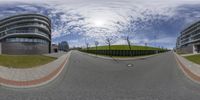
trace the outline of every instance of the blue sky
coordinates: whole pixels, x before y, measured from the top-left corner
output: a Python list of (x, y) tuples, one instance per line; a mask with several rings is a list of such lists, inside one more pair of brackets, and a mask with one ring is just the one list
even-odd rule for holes
[(53, 43), (57, 43), (64, 40), (69, 42), (70, 47), (75, 47), (79, 46), (84, 47), (86, 41), (92, 46), (94, 45), (94, 41), (99, 41), (101, 45), (105, 45), (105, 37), (113, 38), (113, 44), (126, 44), (124, 37), (129, 35), (131, 38), (132, 44), (137, 45), (143, 45), (146, 43), (151, 46), (158, 46), (167, 48), (171, 48), (175, 47), (176, 38), (180, 33), (181, 30), (198, 20), (200, 20), (200, 1), (196, 0), (64, 0), (29, 0), (25, 1), (19, 0), (0, 0), (0, 18), (4, 18), (8, 16), (23, 13), (38, 13), (47, 15), (52, 21), (52, 37)]

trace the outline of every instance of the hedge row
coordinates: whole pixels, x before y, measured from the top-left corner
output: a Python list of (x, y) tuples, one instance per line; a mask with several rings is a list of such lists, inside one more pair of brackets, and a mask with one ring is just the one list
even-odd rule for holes
[(146, 55), (155, 54), (165, 52), (168, 50), (96, 50), (98, 51), (94, 50), (80, 50), (80, 51), (89, 53), (102, 55), (115, 56), (139, 56)]

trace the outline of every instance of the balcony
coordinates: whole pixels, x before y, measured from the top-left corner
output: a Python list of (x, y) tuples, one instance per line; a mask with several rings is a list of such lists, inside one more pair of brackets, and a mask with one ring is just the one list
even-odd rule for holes
[[(17, 23), (27, 22), (31, 22), (34, 23), (35, 21), (39, 22), (44, 23), (48, 26), (50, 27), (49, 23), (46, 22), (46, 21), (35, 19), (26, 19), (22, 20), (16, 21), (9, 23), (5, 24), (1, 26), (0, 27), (1, 28), (8, 26), (8, 27), (12, 27), (16, 24), (17, 26), (18, 24)], [(13, 23), (14, 25), (12, 25)], [(12, 26), (9, 26), (10, 25)]]
[(50, 36), (51, 34), (50, 35), (51, 30), (48, 30), (50, 29), (46, 26), (42, 24), (33, 23), (29, 23), (29, 24), (15, 25), (12, 26), (7, 28), (7, 30), (1, 31), (0, 34), (4, 32), (8, 31), (19, 28), (28, 27), (34, 27), (32, 26), (37, 27), (43, 29), (48, 33), (49, 33)]
[(49, 38), (47, 39), (50, 39), (50, 36), (49, 35), (45, 33), (40, 31), (30, 30), (10, 30), (12, 31), (8, 31), (5, 35), (7, 34), (18, 33), (22, 34), (25, 33), (37, 33), (45, 36)]
[[(21, 16), (16, 16), (16, 17), (8, 18), (8, 19), (3, 20), (0, 23), (0, 25), (4, 23), (7, 23), (9, 21), (15, 20), (16, 21), (16, 20), (20, 20), (20, 17), (21, 19), (23, 18), (24, 20), (25, 18), (40, 18), (46, 20), (47, 22), (49, 22), (49, 19), (45, 17), (39, 16), (39, 15), (21, 15)], [(15, 19), (17, 19), (15, 20)]]

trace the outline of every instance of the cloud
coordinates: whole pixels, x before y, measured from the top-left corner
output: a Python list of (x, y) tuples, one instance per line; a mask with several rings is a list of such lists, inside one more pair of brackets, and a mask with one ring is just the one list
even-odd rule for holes
[[(72, 40), (71, 45), (84, 45), (84, 40), (86, 39), (92, 43), (95, 40), (99, 40), (101, 45), (105, 44), (105, 37), (113, 37), (118, 39), (114, 44), (121, 44), (125, 43), (122, 37), (127, 35), (131, 36), (132, 41), (138, 44), (143, 44), (146, 42), (150, 42), (148, 43), (154, 45), (154, 37), (159, 34), (157, 41), (158, 45), (166, 45), (169, 47), (173, 47), (175, 43), (167, 43), (160, 40), (170, 40), (174, 42), (180, 30), (184, 28), (184, 25), (192, 22), (200, 17), (199, 11), (199, 7), (200, 1), (194, 0), (145, 0), (107, 0), (41, 0), (31, 0), (27, 1), (13, 0), (0, 0), (0, 4), (1, 12), (0, 16), (7, 16), (18, 13), (32, 12), (36, 13), (40, 13), (44, 14), (48, 16), (52, 19), (52, 31), (53, 41), (56, 42), (67, 39), (70, 43)], [(98, 18), (106, 21), (105, 27), (96, 27), (91, 23)]]

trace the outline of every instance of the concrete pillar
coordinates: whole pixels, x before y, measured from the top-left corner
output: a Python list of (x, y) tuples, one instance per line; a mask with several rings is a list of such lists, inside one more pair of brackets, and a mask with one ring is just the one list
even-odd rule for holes
[(193, 46), (192, 50), (193, 48), (193, 53), (196, 54), (197, 53), (196, 48), (197, 47), (193, 44), (192, 48)]

